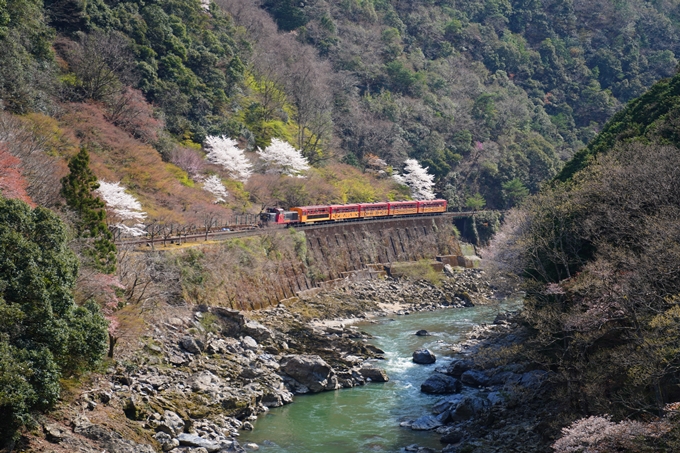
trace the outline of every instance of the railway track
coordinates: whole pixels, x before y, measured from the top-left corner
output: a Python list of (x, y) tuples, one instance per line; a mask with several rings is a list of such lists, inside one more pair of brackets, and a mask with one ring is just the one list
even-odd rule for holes
[(487, 211), (478, 211), (476, 212), (449, 212), (437, 214), (408, 215), (385, 218), (361, 219), (341, 221), (330, 221), (307, 224), (300, 224), (292, 226), (284, 225), (273, 225), (261, 227), (254, 225), (241, 229), (226, 231), (222, 230), (206, 233), (199, 233), (167, 237), (147, 238), (117, 241), (116, 246), (149, 246), (161, 244), (167, 245), (183, 245), (189, 243), (197, 244), (208, 240), (215, 241), (261, 235), (268, 232), (284, 231), (290, 227), (304, 231), (334, 228), (356, 224), (392, 223), (412, 219), (423, 219), (435, 217), (464, 218)]

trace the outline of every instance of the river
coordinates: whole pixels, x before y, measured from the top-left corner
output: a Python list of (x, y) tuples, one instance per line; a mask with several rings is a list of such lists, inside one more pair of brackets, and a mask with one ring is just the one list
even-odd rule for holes
[[(436, 367), (445, 365), (451, 360), (446, 357), (451, 345), (459, 342), (475, 325), (491, 322), (500, 311), (510, 308), (518, 308), (518, 301), (497, 305), (450, 309), (381, 318), (374, 324), (357, 324), (359, 328), (376, 337), (370, 342), (385, 351), (386, 360), (376, 363), (387, 371), (391, 381), (384, 383), (375, 383), (353, 388), (296, 397), (293, 404), (274, 409), (259, 417), (252, 432), (242, 432), (240, 443), (254, 442), (260, 446), (260, 451), (266, 453), (347, 453), (400, 452), (404, 446), (413, 444), (440, 449), (439, 436), (430, 432), (421, 432), (399, 427), (400, 422), (417, 418), (429, 412), (429, 407), (440, 397), (421, 393), (420, 385)], [(412, 351), (423, 347), (430, 349), (437, 357), (437, 363), (430, 365), (418, 365), (411, 362)], [(433, 336), (418, 337), (414, 332), (424, 328)]]

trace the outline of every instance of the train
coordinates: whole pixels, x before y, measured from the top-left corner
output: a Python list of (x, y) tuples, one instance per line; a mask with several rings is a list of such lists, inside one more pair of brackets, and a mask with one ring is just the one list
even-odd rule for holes
[(388, 217), (416, 215), (437, 215), (447, 211), (447, 201), (442, 199), (433, 200), (407, 201), (347, 204), (339, 205), (322, 205), (294, 207), (287, 211), (281, 208), (267, 208), (261, 216), (262, 224), (300, 225), (327, 222), (347, 221)]

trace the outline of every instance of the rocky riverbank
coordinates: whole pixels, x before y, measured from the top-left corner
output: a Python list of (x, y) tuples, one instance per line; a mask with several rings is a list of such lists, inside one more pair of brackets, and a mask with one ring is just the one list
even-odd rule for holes
[(365, 342), (369, 336), (350, 324), (352, 320), (391, 315), (406, 315), (414, 311), (466, 306), (475, 303), (484, 303), (493, 291), (481, 270), (469, 270), (450, 274), (437, 283), (390, 279), (355, 282), (304, 300), (292, 300), (270, 309), (247, 313), (218, 307), (197, 306), (173, 307), (161, 316), (147, 318), (148, 333), (124, 350), (106, 373), (93, 376), (86, 389), (69, 394), (60, 408), (42, 423), (42, 431), (27, 435), (23, 444), (26, 451), (135, 452), (169, 451), (173, 453), (241, 452), (258, 446), (238, 443), (239, 430), (253, 429), (251, 423), (257, 415), (293, 401), (293, 395), (346, 388), (389, 379), (385, 372), (373, 365), (383, 352)]
[[(443, 395), (431, 408), (431, 412), (417, 419), (404, 422), (402, 427), (417, 430), (432, 430), (441, 436), (442, 453), (520, 452), (551, 452), (551, 440), (564, 422), (559, 420), (559, 415), (564, 409), (547, 403), (546, 393), (552, 391), (551, 374), (529, 360), (518, 360), (517, 349), (528, 337), (528, 333), (514, 314), (498, 316), (493, 324), (477, 326), (468, 336), (466, 341), (454, 346), (450, 360), (438, 368), (421, 386), (421, 392)], [(413, 449), (424, 453), (433, 451), (429, 449)]]

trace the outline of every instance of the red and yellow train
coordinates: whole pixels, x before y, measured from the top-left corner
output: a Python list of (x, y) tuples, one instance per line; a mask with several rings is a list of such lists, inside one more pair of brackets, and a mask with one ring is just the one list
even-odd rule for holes
[(434, 200), (385, 202), (377, 203), (365, 203), (338, 205), (326, 205), (295, 207), (287, 211), (280, 208), (268, 208), (266, 212), (262, 214), (262, 221), (271, 224), (309, 224), (319, 222), (355, 220), (409, 215), (436, 214), (447, 212), (447, 201), (442, 199)]

